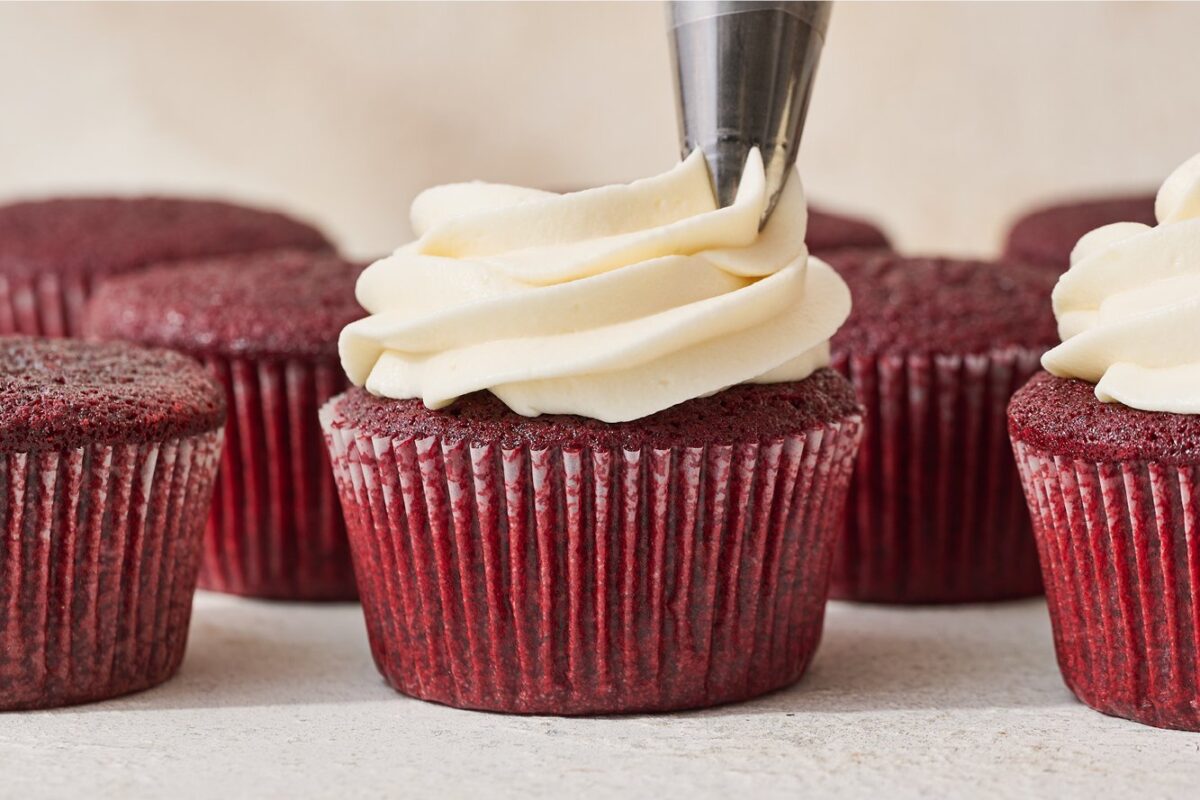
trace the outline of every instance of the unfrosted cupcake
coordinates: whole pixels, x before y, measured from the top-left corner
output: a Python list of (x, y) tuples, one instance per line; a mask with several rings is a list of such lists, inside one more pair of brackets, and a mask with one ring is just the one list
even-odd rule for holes
[(317, 250), (331, 247), (323, 235), (310, 226), (276, 213), (219, 202), (156, 197), (124, 198), (93, 197), (26, 201), (0, 206), (0, 334), (19, 333), (58, 336), (79, 335), (82, 310), (87, 299), (107, 277), (181, 259), (266, 250), (287, 247)]
[(203, 529), (219, 455), (224, 408), (220, 390), (199, 364), (181, 355), (124, 344), (100, 344), (0, 336), (0, 531), (5, 532), (0, 558), (0, 586), (3, 590), (0, 632), (0, 709), (42, 708), (105, 699), (154, 686), (174, 674), (184, 654)]
[(840, 250), (851, 249), (891, 249), (891, 244), (885, 233), (875, 224), (861, 217), (845, 215), (810, 207), (808, 211), (806, 239), (807, 246), (811, 253), (821, 257)]
[(1153, 225), (1155, 221), (1154, 210), (1154, 196), (1148, 193), (1095, 199), (1066, 201), (1032, 210), (1014, 222), (1007, 236), (1004, 253), (1005, 259), (1046, 267), (1060, 273), (1069, 268), (1071, 251), (1083, 235), (1099, 227), (1117, 222), (1128, 221)]
[(1084, 702), (1102, 712), (1158, 726), (1200, 731), (1200, 460), (1200, 192), (1200, 154), (1172, 174), (1158, 192), (1157, 227), (1123, 222), (1096, 229), (1079, 240), (1071, 266), (1054, 291), (1054, 307), (1064, 341), (1042, 359), (1046, 370), (1012, 398), (1009, 424), (1038, 541), (1060, 666), (1068, 687)]
[(769, 225), (757, 231), (766, 196), (761, 159), (752, 154), (736, 204), (717, 210), (700, 153), (655, 179), (562, 195), (478, 183), (441, 187), (418, 197), (412, 215), (421, 239), (368, 269), (358, 283), (359, 299), (373, 316), (347, 327), (341, 338), (342, 360), (357, 388), (332, 400), (321, 412), (349, 530), (373, 655), (387, 682), (406, 694), (457, 706), (510, 712), (573, 714), (690, 708), (743, 699), (791, 683), (801, 676), (820, 638), (832, 551), (861, 426), (851, 387), (828, 368), (828, 338), (849, 312), (849, 292), (828, 266), (805, 255), (799, 182), (791, 180)]
[(1056, 340), (1049, 300), (1054, 278), (1044, 270), (1018, 265), (939, 258), (907, 258), (887, 253), (855, 252), (831, 256), (831, 262), (851, 287), (854, 311), (833, 340), (833, 366), (850, 378), (866, 411), (866, 430), (850, 493), (846, 533), (836, 555), (832, 591), (834, 597), (875, 602), (934, 603), (998, 600), (1040, 593), (1041, 585), (1037, 557), (1005, 428), (1005, 409), (1010, 397), (1037, 369), (1038, 359)]
[(242, 595), (286, 600), (335, 600), (356, 598), (353, 569), (317, 414), (324, 401), (349, 386), (337, 360), (338, 331), (364, 313), (354, 298), (354, 283), (362, 268), (332, 255), (302, 251), (275, 251), (174, 264), (107, 281), (88, 305), (84, 327), (91, 337), (121, 339), (183, 351), (204, 362), (224, 387), (230, 411), (221, 469), (205, 539), (200, 587)]

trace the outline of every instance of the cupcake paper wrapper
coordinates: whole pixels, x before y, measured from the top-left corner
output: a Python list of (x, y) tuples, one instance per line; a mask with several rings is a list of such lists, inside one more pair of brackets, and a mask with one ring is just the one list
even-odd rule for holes
[(1006, 350), (978, 356), (840, 356), (833, 366), (852, 380), (867, 414), (866, 430), (851, 484), (845, 537), (840, 542), (833, 569), (832, 597), (878, 602), (915, 603), (987, 601), (1039, 594), (1042, 590), (1036, 550), (1007, 433), (1006, 407), (1011, 396), (1038, 368), (1040, 352)]
[(444, 442), (437, 438), (390, 440), (336, 425), (332, 403), (322, 412), (357, 565), (369, 638), (377, 665), (387, 681), (404, 694), (461, 707), (523, 713), (575, 714), (680, 709), (740, 700), (792, 683), (803, 674), (820, 638), (831, 557), (861, 426), (857, 417), (775, 443), (660, 450), (515, 449)]
[(75, 450), (0, 454), (0, 529), (4, 534), (0, 563), (0, 709), (39, 708), (98, 700), (149, 688), (171, 677), (183, 657), (198, 566), (199, 546), (221, 444), (220, 431), (161, 443), (87, 447)]
[(205, 533), (201, 588), (248, 596), (298, 600), (351, 600), (357, 597), (350, 551), (318, 417), (322, 403), (348, 386), (337, 361), (321, 362), (205, 358), (210, 369), (227, 389), (226, 441), (211, 516)]
[(1080, 700), (1101, 712), (1161, 727), (1200, 731), (1200, 465), (1169, 466), (1153, 462), (1095, 463), (1047, 454), (1017, 442), (1016, 451), (1041, 558), (1058, 659), (1066, 683)]
[(74, 274), (41, 274), (32, 279), (0, 275), (0, 334), (21, 334), (59, 337), (80, 335), (84, 305), (92, 293), (93, 287), (90, 277)]

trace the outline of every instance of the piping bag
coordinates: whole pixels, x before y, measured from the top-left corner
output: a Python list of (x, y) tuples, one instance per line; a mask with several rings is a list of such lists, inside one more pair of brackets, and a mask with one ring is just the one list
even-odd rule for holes
[(830, 18), (831, 2), (787, 2), (675, 0), (667, 4), (683, 158), (698, 148), (704, 152), (719, 206), (733, 203), (747, 155), (756, 146), (763, 156), (769, 200), (760, 225), (770, 216), (795, 163), (815, 75)]

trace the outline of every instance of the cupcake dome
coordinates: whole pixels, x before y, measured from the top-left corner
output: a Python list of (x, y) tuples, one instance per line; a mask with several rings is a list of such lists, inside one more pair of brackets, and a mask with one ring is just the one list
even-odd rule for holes
[(354, 284), (363, 267), (328, 253), (291, 250), (238, 255), (178, 263), (106, 282), (87, 307), (84, 328), (89, 335), (137, 341), (201, 355), (337, 358), (337, 336), (343, 326), (364, 315), (354, 296)]
[(848, 248), (873, 248), (890, 249), (891, 245), (885, 233), (873, 223), (859, 217), (842, 215), (810, 207), (808, 211), (808, 226), (806, 236), (806, 242), (810, 251), (816, 255), (820, 255)]
[(201, 587), (238, 594), (285, 599), (352, 599), (356, 594), (344, 528), (316, 415), (322, 403), (348, 385), (338, 361), (336, 342), (341, 328), (364, 313), (354, 299), (354, 283), (362, 267), (330, 254), (291, 250), (232, 256), (175, 264), (109, 280), (89, 303), (84, 326), (88, 335), (104, 339), (122, 339), (183, 351), (204, 361), (226, 389), (230, 415), (217, 490), (205, 539), (205, 558), (200, 580)]
[(1047, 267), (1062, 272), (1069, 268), (1071, 251), (1083, 235), (1099, 227), (1117, 222), (1138, 222), (1149, 225), (1156, 224), (1154, 209), (1155, 198), (1152, 193), (1091, 200), (1067, 202), (1036, 209), (1020, 217), (1012, 226), (1007, 236), (1004, 254), (1006, 259)]
[(1200, 415), (1174, 414), (1133, 409), (1118, 403), (1103, 403), (1096, 398), (1094, 385), (1082, 380), (1055, 377), (1045, 373), (1038, 373), (1013, 399), (1009, 409), (1010, 430), (1014, 438), (1032, 448), (1066, 458), (1095, 462), (1151, 461), (1166, 465), (1177, 466), (1200, 463)]
[(849, 503), (846, 535), (834, 563), (833, 596), (879, 602), (964, 602), (1030, 595), (1041, 591), (1037, 557), (1005, 428), (1005, 408), (1012, 393), (1037, 371), (1040, 355), (1058, 339), (1049, 300), (1054, 278), (1048, 271), (1019, 265), (938, 258), (905, 258), (893, 254), (856, 252), (829, 258), (850, 287), (855, 302), (849, 319), (832, 340), (833, 366), (851, 379), (868, 416)]
[(13, 332), (54, 336), (79, 335), (82, 306), (98, 285), (110, 276), (141, 270), (150, 265), (184, 259), (289, 247), (316, 250), (331, 247), (323, 235), (312, 227), (280, 214), (221, 202), (155, 197), (133, 198), (70, 198), (21, 202), (0, 206), (0, 334)]
[(31, 337), (0, 336), (0, 449), (7, 453), (47, 449), (72, 449), (95, 444), (140, 444), (190, 436), (219, 427), (225, 417), (224, 405), (212, 382), (193, 360), (177, 354), (122, 345), (43, 340)]
[(328, 403), (322, 415), (346, 512), (374, 659), (390, 685), (407, 694), (460, 707), (524, 713), (576, 714), (680, 709), (740, 700), (792, 683), (804, 672), (820, 637), (834, 540), (840, 529), (841, 504), (860, 432), (859, 410), (847, 381), (825, 368), (798, 383), (740, 385), (630, 422), (608, 424), (577, 416), (520, 417), (487, 391), (463, 397), (447, 410), (429, 410), (418, 400), (388, 400), (355, 388)]
[(0, 709), (39, 708), (99, 700), (147, 688), (170, 678), (183, 658), (203, 528), (219, 455), (225, 409), (221, 391), (200, 365), (183, 355), (124, 344), (0, 337), (0, 498), (0, 528), (7, 542), (0, 556), (0, 585), (4, 588), (6, 624), (0, 628)]

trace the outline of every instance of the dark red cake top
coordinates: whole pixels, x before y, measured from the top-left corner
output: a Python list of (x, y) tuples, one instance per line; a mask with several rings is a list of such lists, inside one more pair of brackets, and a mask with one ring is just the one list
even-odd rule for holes
[(1048, 453), (1093, 462), (1118, 462), (1147, 460), (1176, 465), (1200, 463), (1200, 416), (1142, 411), (1116, 403), (1103, 403), (1096, 398), (1094, 385), (1083, 380), (1058, 378), (1042, 371), (1013, 396), (1009, 406), (1009, 428), (1014, 440)]
[(1154, 226), (1156, 222), (1153, 194), (1147, 194), (1059, 204), (1041, 208), (1028, 213), (1015, 222), (1009, 232), (1004, 255), (1013, 260), (1051, 267), (1064, 272), (1069, 266), (1070, 253), (1083, 235), (1099, 227), (1118, 222), (1137, 222)]
[(875, 225), (861, 218), (837, 214), (810, 207), (808, 214), (808, 223), (806, 241), (809, 251), (817, 255), (844, 248), (890, 248), (890, 243), (885, 234)]
[(89, 343), (77, 340), (6, 336), (0, 338), (0, 452), (70, 449), (87, 445), (157, 442), (217, 429), (225, 420), (224, 393), (199, 363), (180, 354), (122, 343)]
[(1015, 346), (1046, 350), (1060, 341), (1049, 298), (1057, 277), (1043, 269), (1014, 264), (943, 258), (911, 258), (877, 250), (873, 251), (846, 251), (830, 255), (828, 260), (850, 286), (853, 300), (851, 315), (832, 340), (833, 352), (869, 355), (889, 353), (964, 354), (984, 353)]
[(331, 245), (317, 229), (281, 214), (215, 201), (157, 197), (117, 198), (93, 197), (29, 201), (0, 206), (0, 275), (27, 276), (48, 272), (105, 275), (131, 271), (158, 262), (279, 248), (328, 249)]
[(434, 411), (425, 408), (420, 400), (394, 400), (376, 397), (357, 387), (336, 400), (343, 425), (389, 438), (422, 438), (435, 435), (447, 441), (465, 441), (475, 444), (495, 443), (507, 448), (527, 445), (535, 449), (556, 447), (577, 448), (584, 447), (638, 449), (644, 446), (663, 448), (773, 441), (860, 413), (851, 384), (831, 370), (823, 368), (802, 382), (737, 385), (709, 397), (694, 399), (636, 421), (609, 423), (572, 415), (545, 415), (529, 418), (514, 413), (490, 392), (479, 392), (461, 398), (448, 408)]
[(107, 281), (87, 305), (83, 330), (90, 336), (106, 339), (123, 339), (200, 354), (263, 356), (336, 356), (338, 334), (346, 324), (366, 315), (354, 298), (354, 285), (363, 267), (327, 253), (291, 250), (239, 255), (174, 264)]

